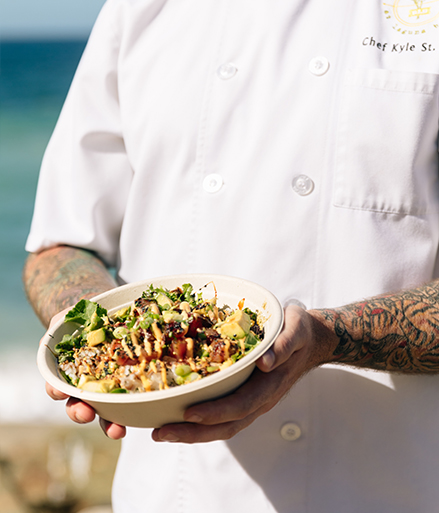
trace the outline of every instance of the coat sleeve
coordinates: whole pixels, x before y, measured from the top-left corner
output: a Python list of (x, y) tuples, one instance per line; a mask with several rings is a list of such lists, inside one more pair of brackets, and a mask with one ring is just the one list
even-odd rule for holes
[(35, 252), (61, 243), (94, 251), (108, 264), (114, 266), (117, 262), (119, 239), (133, 174), (125, 148), (120, 115), (118, 92), (118, 55), (121, 36), (120, 19), (123, 14), (120, 0), (109, 0), (104, 6), (95, 24), (77, 70), (56, 126), (43, 158), (38, 185), (33, 218), (26, 246), (26, 251)]

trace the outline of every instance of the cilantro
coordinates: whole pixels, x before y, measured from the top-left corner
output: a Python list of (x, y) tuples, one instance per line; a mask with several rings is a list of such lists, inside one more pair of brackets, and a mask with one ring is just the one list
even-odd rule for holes
[(156, 301), (157, 297), (160, 293), (166, 296), (173, 301), (173, 302), (178, 300), (179, 298), (179, 294), (175, 292), (171, 292), (168, 290), (162, 287), (155, 287), (151, 284), (147, 290), (143, 292), (142, 297), (142, 298), (146, 299), (150, 301)]
[(182, 288), (183, 290), (183, 295), (184, 301), (185, 301), (190, 304), (191, 307), (194, 307), (197, 303), (197, 299), (194, 293), (193, 292), (193, 287), (191, 284), (187, 283), (188, 284), (183, 284)]
[(113, 318), (115, 322), (123, 322), (128, 319), (131, 313), (131, 308), (129, 307), (127, 307), (122, 309), (117, 312), (111, 317)]
[[(156, 301), (157, 297), (161, 294), (166, 296), (173, 302), (179, 302), (184, 301), (188, 302), (191, 306), (195, 306), (197, 302), (197, 298), (193, 292), (193, 286), (189, 283), (183, 284), (180, 290), (178, 288), (171, 291), (163, 287), (155, 287), (151, 284), (148, 289), (142, 293), (142, 298), (151, 301)], [(202, 294), (198, 294), (198, 302), (200, 299)]]

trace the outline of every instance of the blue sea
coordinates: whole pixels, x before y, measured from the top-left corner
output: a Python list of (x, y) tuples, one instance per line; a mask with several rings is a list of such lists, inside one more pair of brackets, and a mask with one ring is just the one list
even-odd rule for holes
[[(86, 44), (86, 40), (64, 41), (0, 41), (0, 383), (5, 382), (18, 355), (33, 367), (39, 339), (45, 331), (27, 302), (21, 280), (21, 274), (26, 255), (24, 247), (31, 221), (39, 169), (43, 154), (58, 117), (79, 60)], [(2, 420), (2, 410), (0, 405), (0, 420)]]

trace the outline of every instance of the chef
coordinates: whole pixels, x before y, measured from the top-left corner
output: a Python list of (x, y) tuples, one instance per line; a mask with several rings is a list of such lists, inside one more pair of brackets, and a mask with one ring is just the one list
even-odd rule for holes
[[(159, 512), (350, 513), (432, 513), (439, 505), (439, 359), (436, 346), (439, 292), (437, 258), (439, 231), (438, 133), (439, 1), (359, 0), (108, 0), (102, 9), (79, 66), (42, 164), (33, 220), (26, 248), (30, 254), (23, 276), (30, 301), (44, 323), (82, 297), (89, 297), (120, 284), (171, 274), (198, 272), (227, 274), (252, 280), (271, 290), (286, 307), (286, 327), (273, 348), (260, 362), (251, 381), (227, 399), (194, 407), (186, 412), (187, 424), (151, 430), (127, 429), (114, 482), (113, 507), (115, 513)], [(68, 413), (77, 422), (91, 422), (94, 413), (82, 403), (69, 400)], [(124, 436), (124, 427), (101, 422), (110, 438)], [(115, 282), (106, 267), (116, 268)], [(65, 397), (49, 388), (53, 398)]]

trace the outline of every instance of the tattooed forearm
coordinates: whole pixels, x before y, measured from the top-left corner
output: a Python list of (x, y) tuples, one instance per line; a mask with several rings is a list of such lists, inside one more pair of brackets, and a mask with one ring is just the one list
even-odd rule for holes
[(54, 315), (60, 311), (74, 304), (81, 298), (88, 298), (116, 286), (116, 283), (105, 267), (101, 260), (92, 253), (84, 250), (67, 246), (59, 246), (29, 256), (25, 265), (23, 273), (23, 280), (26, 293), (31, 304), (42, 323), (47, 326)]
[(408, 373), (439, 373), (439, 282), (435, 281), (419, 288), (395, 294), (381, 296), (333, 310), (322, 310), (318, 311), (323, 318), (323, 323), (335, 336), (336, 343), (333, 347), (332, 361), (376, 369)]

